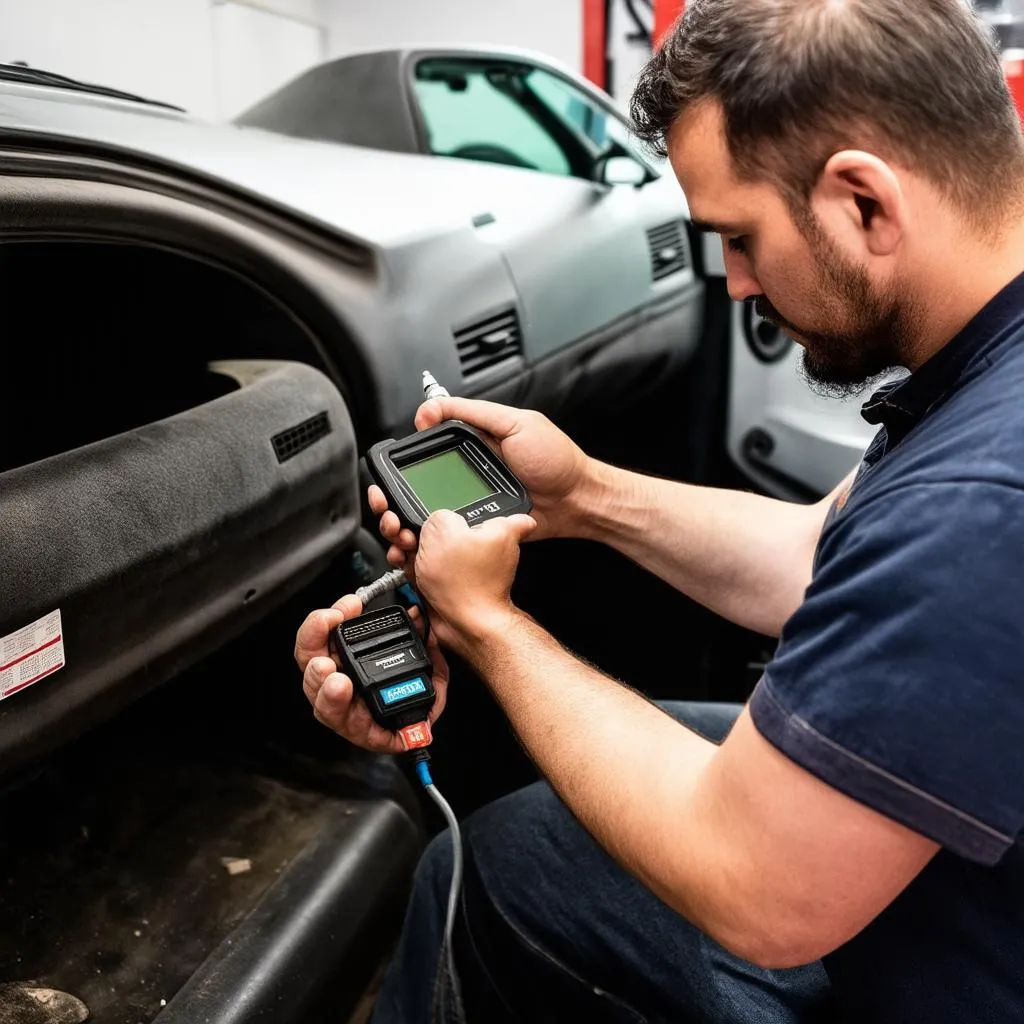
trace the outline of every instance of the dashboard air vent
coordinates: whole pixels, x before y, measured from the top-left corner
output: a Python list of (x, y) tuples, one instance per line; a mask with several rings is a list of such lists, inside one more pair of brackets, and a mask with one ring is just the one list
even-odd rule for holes
[(286, 462), (331, 433), (331, 427), (327, 412), (325, 411), (273, 436), (271, 440), (279, 463)]
[(514, 306), (454, 331), (458, 355), (463, 374), (467, 378), (522, 354), (522, 339), (520, 323)]
[(680, 221), (672, 221), (649, 229), (647, 233), (650, 250), (653, 280), (658, 281), (688, 267), (687, 248)]

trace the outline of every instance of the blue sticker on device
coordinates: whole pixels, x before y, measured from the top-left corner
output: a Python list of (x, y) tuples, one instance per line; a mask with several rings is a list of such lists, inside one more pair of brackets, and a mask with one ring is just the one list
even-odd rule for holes
[(406, 698), (427, 692), (426, 685), (421, 677), (381, 689), (379, 693), (383, 704), (390, 705)]

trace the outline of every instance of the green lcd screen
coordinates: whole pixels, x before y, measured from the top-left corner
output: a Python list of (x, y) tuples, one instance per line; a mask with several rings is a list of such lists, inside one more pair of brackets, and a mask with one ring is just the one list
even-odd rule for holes
[(492, 495), (495, 491), (462, 453), (456, 449), (420, 461), (399, 470), (401, 474), (429, 513), (442, 509), (455, 510)]

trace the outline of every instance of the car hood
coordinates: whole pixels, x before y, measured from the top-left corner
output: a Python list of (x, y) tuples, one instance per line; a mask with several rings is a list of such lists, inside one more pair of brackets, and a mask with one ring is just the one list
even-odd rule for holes
[(0, 90), (0, 134), (38, 137), (40, 150), (53, 137), (81, 141), (87, 148), (118, 151), (128, 162), (137, 157), (230, 186), (335, 232), (381, 247), (401, 246), (431, 235), (464, 228), (485, 214), (500, 219), (526, 214), (537, 192), (578, 188), (580, 182), (532, 171), (456, 159), (392, 153), (331, 143), (312, 142), (229, 125), (214, 125), (182, 114), (119, 100), (85, 96), (50, 88), (4, 83)]

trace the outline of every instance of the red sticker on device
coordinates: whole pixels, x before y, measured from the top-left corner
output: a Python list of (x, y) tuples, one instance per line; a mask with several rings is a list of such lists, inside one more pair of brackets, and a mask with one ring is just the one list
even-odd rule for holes
[(398, 730), (398, 735), (404, 750), (408, 751), (430, 745), (432, 741), (432, 735), (429, 722), (423, 721)]

